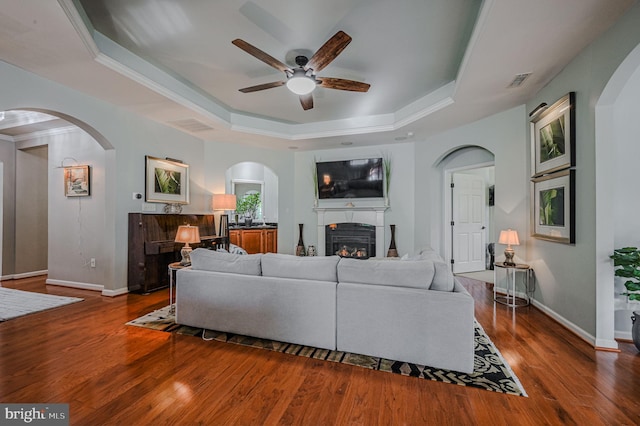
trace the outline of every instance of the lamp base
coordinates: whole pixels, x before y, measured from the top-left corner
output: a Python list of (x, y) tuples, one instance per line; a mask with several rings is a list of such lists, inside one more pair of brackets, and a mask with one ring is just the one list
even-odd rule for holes
[(507, 266), (514, 266), (517, 264), (513, 261), (514, 253), (515, 255), (514, 250), (508, 247), (504, 252), (505, 256), (505, 259), (504, 264)]
[(181, 266), (189, 266), (191, 263), (190, 254), (192, 250), (192, 246), (191, 248), (187, 243), (181, 250), (181, 254), (182, 258), (180, 262)]

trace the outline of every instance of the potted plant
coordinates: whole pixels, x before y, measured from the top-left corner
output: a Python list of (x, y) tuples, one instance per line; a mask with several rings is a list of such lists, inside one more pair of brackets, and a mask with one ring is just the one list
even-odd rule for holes
[[(628, 301), (640, 301), (640, 250), (635, 247), (627, 247), (619, 249), (615, 249), (614, 254), (610, 256), (614, 261), (615, 275), (627, 279), (624, 284), (626, 291), (621, 294), (627, 296)], [(632, 332), (633, 341), (636, 347), (640, 350), (640, 311), (634, 311), (631, 318), (633, 323)]]
[(627, 291), (621, 294), (627, 296), (629, 301), (640, 301), (640, 250), (635, 247), (624, 247), (626, 248), (615, 249), (614, 254), (610, 256), (614, 261), (615, 275), (616, 276), (628, 279), (624, 284)]
[(252, 193), (250, 194), (246, 194), (241, 198), (237, 198), (236, 213), (239, 214), (244, 215), (245, 219), (245, 224), (250, 227), (255, 216), (256, 212), (261, 204), (261, 193)]

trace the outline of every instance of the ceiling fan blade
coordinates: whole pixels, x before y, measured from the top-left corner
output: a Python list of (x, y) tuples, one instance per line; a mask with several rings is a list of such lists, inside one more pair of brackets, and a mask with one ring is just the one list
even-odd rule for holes
[(342, 31), (338, 31), (335, 35), (326, 42), (312, 57), (307, 64), (305, 68), (312, 68), (316, 73), (323, 69), (337, 57), (346, 47), (350, 43), (352, 39), (351, 37)]
[(245, 93), (249, 93), (263, 90), (278, 87), (284, 85), (285, 85), (285, 81), (277, 81), (275, 82), (267, 83), (249, 87), (239, 89), (239, 91)]
[(318, 85), (322, 87), (340, 90), (352, 91), (357, 92), (367, 92), (371, 86), (369, 84), (347, 79), (325, 77), (321, 77), (316, 79), (319, 81)]
[(308, 110), (313, 108), (313, 97), (311, 93), (309, 94), (299, 96), (302, 107), (304, 110)]
[(246, 52), (274, 68), (280, 71), (285, 72), (292, 72), (291, 68), (286, 65), (263, 51), (252, 45), (240, 39), (236, 39), (232, 41), (232, 45), (233, 44)]

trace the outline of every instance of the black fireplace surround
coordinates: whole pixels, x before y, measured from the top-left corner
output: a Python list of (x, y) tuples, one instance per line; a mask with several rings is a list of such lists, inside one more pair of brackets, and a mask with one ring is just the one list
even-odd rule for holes
[(338, 223), (334, 224), (326, 225), (325, 234), (325, 254), (329, 256), (338, 254), (343, 257), (366, 258), (376, 255), (376, 227), (373, 225), (358, 223)]

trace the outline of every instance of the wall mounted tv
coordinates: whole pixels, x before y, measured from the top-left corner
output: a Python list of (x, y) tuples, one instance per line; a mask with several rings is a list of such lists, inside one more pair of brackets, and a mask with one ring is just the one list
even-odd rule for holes
[(368, 159), (363, 159), (323, 162), (316, 162), (316, 168), (318, 187), (318, 195), (320, 199), (351, 198), (379, 198), (384, 196), (383, 191), (383, 163), (382, 158), (372, 158)]

